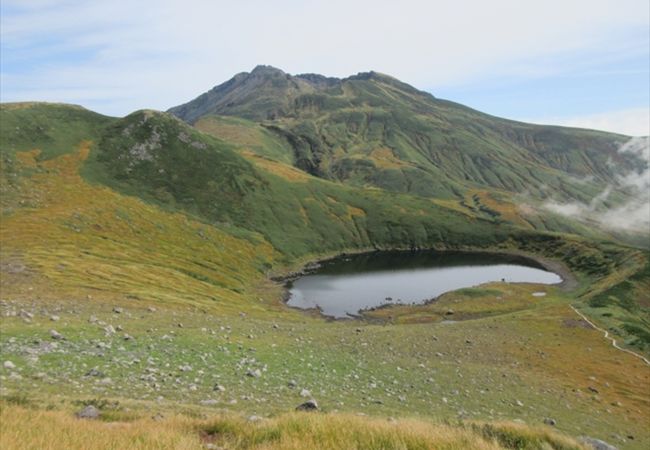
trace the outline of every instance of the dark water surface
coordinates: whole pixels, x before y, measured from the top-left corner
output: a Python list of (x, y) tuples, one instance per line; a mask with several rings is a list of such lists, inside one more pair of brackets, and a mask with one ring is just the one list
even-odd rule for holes
[(379, 306), (386, 303), (419, 303), (438, 296), (445, 292), (493, 281), (524, 282), (547, 284), (561, 283), (562, 279), (557, 274), (545, 270), (536, 262), (521, 257), (480, 253), (415, 251), (416, 252), (390, 251), (345, 256), (324, 262), (321, 267), (287, 284), (290, 293), (289, 306), (301, 308), (319, 307), (325, 315), (341, 318), (357, 314), (359, 310)]

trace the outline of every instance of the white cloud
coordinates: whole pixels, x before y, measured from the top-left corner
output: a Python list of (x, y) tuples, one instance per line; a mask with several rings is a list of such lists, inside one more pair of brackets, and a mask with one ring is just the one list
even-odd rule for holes
[(630, 136), (646, 136), (650, 135), (650, 108), (647, 107), (643, 108), (635, 108), (580, 116), (566, 117), (533, 118), (524, 121), (534, 123), (593, 129), (608, 131), (622, 134)]
[(577, 201), (573, 202), (563, 203), (552, 200), (547, 201), (541, 205), (544, 209), (579, 220), (585, 220), (597, 223), (604, 228), (627, 231), (646, 234), (650, 233), (650, 137), (636, 137), (629, 140), (617, 150), (621, 153), (631, 153), (637, 155), (645, 162), (645, 166), (640, 170), (634, 170), (618, 177), (617, 182), (618, 186), (627, 188), (630, 196), (626, 202), (607, 208), (607, 202), (615, 186), (606, 186), (604, 190), (593, 198), (588, 204)]
[[(618, 37), (622, 31), (648, 25), (648, 6), (645, 0), (550, 0), (543, 2), (523, 2), (519, 0), (469, 1), (379, 0), (284, 1), (118, 0), (109, 1), (3, 0), (4, 9), (23, 12), (2, 15), (3, 68), (2, 87), (3, 101), (35, 99), (67, 101), (66, 89), (78, 89), (97, 93), (77, 100), (92, 108), (107, 91), (118, 97), (106, 113), (123, 114), (141, 107), (166, 108), (186, 100), (241, 71), (252, 69), (256, 64), (271, 64), (292, 73), (313, 72), (342, 77), (361, 71), (376, 70), (393, 75), (416, 86), (431, 87), (467, 82), (480, 75), (514, 70), (526, 76), (564, 69), (548, 65), (549, 56), (597, 48), (615, 54), (623, 47)], [(39, 64), (32, 72), (13, 77), (7, 62), (18, 55), (28, 58), (35, 47), (62, 57)], [(89, 56), (76, 60), (65, 53), (93, 50)], [(47, 91), (62, 96), (52, 100)]]

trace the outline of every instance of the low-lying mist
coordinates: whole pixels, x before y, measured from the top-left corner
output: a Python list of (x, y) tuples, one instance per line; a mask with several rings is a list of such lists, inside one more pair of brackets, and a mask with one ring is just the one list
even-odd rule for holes
[[(599, 223), (602, 227), (613, 230), (640, 233), (650, 233), (650, 137), (635, 137), (628, 141), (619, 148), (618, 152), (622, 154), (635, 154), (645, 162), (645, 166), (638, 170), (633, 170), (624, 175), (618, 176), (616, 182), (607, 186), (588, 203), (578, 202), (559, 202), (552, 200), (548, 200), (542, 204), (543, 208), (549, 211), (576, 219)], [(609, 206), (612, 191), (623, 189), (629, 194), (629, 200), (613, 207)]]

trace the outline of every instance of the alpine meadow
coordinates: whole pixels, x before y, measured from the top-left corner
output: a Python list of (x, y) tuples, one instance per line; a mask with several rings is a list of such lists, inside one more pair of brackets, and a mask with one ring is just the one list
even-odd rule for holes
[[(0, 106), (0, 449), (13, 449), (639, 449), (650, 448), (650, 190), (649, 139), (593, 129), (534, 124), (497, 117), (420, 90), (389, 75), (372, 71), (339, 78), (310, 73), (294, 75), (260, 64), (167, 111), (142, 109), (118, 118), (68, 103), (5, 101)], [(300, 288), (298, 281), (313, 276), (315, 288), (343, 296), (328, 282), (373, 271), (356, 289), (370, 290), (386, 273), (466, 267), (478, 272), (493, 261), (558, 274), (562, 283), (514, 282), (506, 275), (415, 299), (383, 295), (373, 307), (350, 309), (344, 318), (327, 315), (321, 304), (303, 310), (286, 304)]]

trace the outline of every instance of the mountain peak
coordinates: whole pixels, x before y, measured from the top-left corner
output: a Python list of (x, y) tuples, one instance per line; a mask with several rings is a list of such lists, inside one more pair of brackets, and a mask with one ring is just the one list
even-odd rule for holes
[[(378, 84), (390, 86), (393, 91), (402, 93), (403, 98), (410, 98), (415, 102), (406, 105), (411, 108), (427, 108), (431, 105), (421, 103), (435, 99), (429, 94), (421, 91), (388, 75), (375, 71), (364, 72), (342, 79), (311, 73), (292, 75), (270, 65), (258, 65), (250, 73), (243, 72), (187, 103), (170, 109), (169, 112), (190, 123), (194, 123), (201, 117), (207, 115), (232, 115), (254, 120), (265, 120), (298, 115), (303, 113), (310, 114), (321, 108), (346, 107), (353, 103), (364, 103), (383, 104), (388, 108), (394, 107), (394, 99), (384, 91), (379, 91), (371, 85)], [(353, 84), (352, 89), (344, 91), (345, 84)]]
[(250, 73), (250, 75), (288, 75), (284, 71), (270, 65), (257, 65)]

